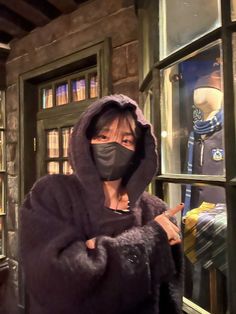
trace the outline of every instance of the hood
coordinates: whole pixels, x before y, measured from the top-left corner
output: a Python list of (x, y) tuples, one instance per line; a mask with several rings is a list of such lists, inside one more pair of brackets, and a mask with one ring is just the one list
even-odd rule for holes
[(103, 209), (104, 203), (104, 197), (102, 184), (91, 155), (90, 143), (86, 136), (87, 129), (90, 124), (93, 117), (100, 113), (103, 108), (115, 104), (121, 107), (130, 107), (135, 113), (139, 126), (143, 129), (144, 137), (144, 156), (137, 168), (130, 178), (126, 186), (129, 197), (131, 208), (151, 181), (157, 170), (157, 165), (156, 140), (153, 134), (151, 126), (145, 119), (142, 112), (135, 101), (124, 95), (113, 95), (109, 96), (106, 96), (92, 103), (88, 108), (81, 116), (79, 120), (74, 126), (70, 142), (69, 151), (69, 161), (80, 183), (83, 190), (84, 201), (88, 209), (90, 209), (93, 214), (93, 220), (99, 219), (99, 211)]

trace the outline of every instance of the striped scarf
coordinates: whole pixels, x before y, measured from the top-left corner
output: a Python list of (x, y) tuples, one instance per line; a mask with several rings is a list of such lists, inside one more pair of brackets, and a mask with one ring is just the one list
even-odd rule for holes
[(184, 221), (184, 252), (187, 257), (193, 264), (198, 263), (206, 269), (213, 267), (219, 270), (226, 275), (227, 271), (226, 246), (227, 226), (227, 217), (225, 204), (218, 203), (218, 204), (203, 202), (199, 207), (189, 211), (186, 215)]
[[(216, 113), (216, 114), (211, 120), (203, 121), (197, 121), (194, 123), (193, 130), (189, 135), (188, 144), (187, 166), (187, 172), (188, 174), (192, 174), (193, 168), (193, 155), (194, 145), (195, 135), (206, 135), (216, 131), (220, 129), (223, 124), (223, 111), (221, 110)], [(184, 200), (185, 205), (183, 213), (183, 216), (185, 216), (187, 212), (190, 208), (191, 198), (191, 186), (189, 183), (187, 186), (186, 184), (185, 197), (185, 202)]]

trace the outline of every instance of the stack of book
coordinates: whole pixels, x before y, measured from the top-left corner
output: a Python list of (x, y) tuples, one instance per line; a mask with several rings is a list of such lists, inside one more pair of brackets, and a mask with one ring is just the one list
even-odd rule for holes
[(52, 88), (45, 88), (43, 89), (42, 90), (42, 105), (43, 109), (47, 109), (48, 108), (53, 107), (53, 92)]
[(47, 173), (50, 174), (58, 174), (59, 172), (59, 162), (50, 161), (52, 162), (48, 162), (47, 165)]
[(84, 78), (80, 78), (82, 79), (79, 79), (72, 81), (72, 85), (73, 101), (80, 101), (85, 99), (86, 97), (86, 92), (85, 94), (86, 87), (86, 83)]
[(97, 74), (93, 74), (90, 78), (90, 98), (94, 98), (98, 96), (98, 83)]
[(57, 130), (47, 131), (47, 157), (52, 158), (59, 157), (59, 139), (58, 132)]
[(69, 146), (70, 136), (72, 132), (72, 127), (68, 127), (70, 128), (63, 128), (62, 131), (62, 143), (63, 147), (62, 145), (63, 151), (63, 157), (68, 157), (68, 150)]
[(73, 172), (73, 171), (68, 161), (64, 161), (63, 164), (63, 174), (68, 175), (72, 174)]
[(67, 83), (57, 86), (56, 91), (56, 105), (58, 106), (63, 105), (68, 103), (68, 84)]

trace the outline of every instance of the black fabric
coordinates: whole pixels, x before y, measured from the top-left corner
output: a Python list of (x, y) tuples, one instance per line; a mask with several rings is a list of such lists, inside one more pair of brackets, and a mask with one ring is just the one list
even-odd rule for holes
[(108, 208), (105, 207), (103, 212), (102, 213), (102, 221), (101, 230), (102, 230), (101, 234), (103, 234), (108, 235), (113, 237), (118, 235), (125, 231), (126, 230), (128, 230), (133, 227), (137, 224), (134, 213), (132, 211), (126, 212), (118, 211)]
[[(176, 314), (181, 313), (182, 293), (182, 250), (180, 245), (170, 246), (165, 232), (160, 225), (153, 220), (156, 215), (160, 214), (166, 209), (166, 205), (158, 198), (143, 191), (156, 172), (157, 166), (157, 159), (155, 141), (150, 126), (145, 120), (136, 103), (122, 95), (104, 97), (96, 102), (85, 112), (73, 131), (70, 149), (70, 157), (75, 174), (69, 176), (61, 175), (49, 175), (38, 180), (28, 194), (20, 211), (20, 251), (25, 274), (26, 287), (30, 298), (30, 305), (29, 314), (144, 314), (164, 314), (169, 313)], [(104, 197), (102, 184), (90, 153), (90, 144), (85, 136), (87, 128), (93, 116), (97, 114), (103, 107), (115, 103), (121, 106), (130, 106), (135, 112), (138, 122), (145, 132), (145, 150), (143, 158), (138, 167), (129, 180), (126, 187), (129, 194), (131, 214), (112, 222), (104, 218)], [(85, 241), (96, 236), (96, 247), (92, 250), (86, 247)], [(165, 293), (162, 295), (162, 286), (165, 282)], [(165, 310), (162, 310), (162, 303), (165, 303)], [(124, 224), (118, 221), (124, 218)], [(114, 222), (114, 230), (110, 227)]]
[(125, 175), (126, 171), (129, 167), (130, 162), (135, 152), (131, 150), (124, 147), (118, 143), (114, 142), (108, 142), (110, 143), (92, 144), (91, 146), (93, 157), (99, 174), (102, 180), (110, 181), (120, 179)]

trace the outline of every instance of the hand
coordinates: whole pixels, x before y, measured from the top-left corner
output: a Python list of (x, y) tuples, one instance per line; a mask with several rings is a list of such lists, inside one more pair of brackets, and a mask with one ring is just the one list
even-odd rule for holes
[(169, 244), (172, 245), (179, 243), (181, 243), (180, 233), (180, 229), (172, 222), (171, 223), (170, 218), (175, 216), (175, 214), (179, 212), (184, 208), (184, 204), (182, 203), (173, 208), (174, 209), (169, 209), (164, 212), (160, 215), (156, 216), (154, 219), (156, 222), (160, 224), (167, 234), (168, 240), (169, 240)]
[(95, 244), (96, 238), (92, 238), (92, 239), (87, 240), (85, 243), (87, 247), (87, 248), (92, 249), (96, 248), (95, 247)]
[(129, 194), (125, 193), (123, 194), (119, 197), (119, 198), (117, 206), (117, 210), (118, 209), (128, 210), (129, 208), (129, 200), (128, 195)]

